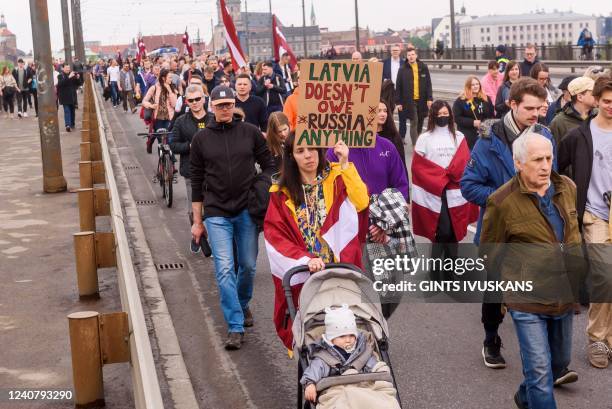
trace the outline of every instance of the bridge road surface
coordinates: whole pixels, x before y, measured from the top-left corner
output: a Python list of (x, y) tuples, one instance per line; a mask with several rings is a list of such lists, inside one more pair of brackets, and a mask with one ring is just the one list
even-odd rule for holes
[[(121, 108), (113, 109), (109, 103), (104, 103), (123, 166), (139, 166), (126, 172), (134, 200), (159, 200), (155, 205), (138, 207), (147, 242), (156, 264), (183, 263), (183, 269), (159, 270), (160, 282), (171, 314), (188, 371), (201, 408), (227, 409), (242, 408), (295, 409), (297, 385), (297, 360), (290, 360), (276, 335), (272, 321), (273, 303), (273, 285), (261, 234), (252, 308), (256, 326), (246, 329), (245, 343), (240, 351), (227, 352), (223, 349), (226, 327), (220, 310), (212, 260), (189, 253), (190, 229), (186, 213), (184, 181), (180, 176), (174, 187), (174, 205), (169, 210), (162, 201), (159, 185), (152, 182), (158, 155), (146, 153), (144, 140), (135, 134), (146, 130), (138, 115), (125, 114)], [(507, 318), (501, 326), (500, 334), (504, 342), (503, 353), (509, 365), (504, 371), (485, 368), (481, 356), (483, 331), (480, 321), (481, 304), (413, 304), (403, 303), (389, 320), (391, 357), (404, 407), (417, 409), (514, 408), (513, 395), (522, 378), (518, 346), (511, 320)], [(591, 409), (612, 409), (610, 389), (612, 382), (612, 369), (602, 370), (591, 369), (586, 361), (585, 344), (586, 312), (574, 320), (573, 357), (571, 367), (579, 372), (580, 382), (555, 390), (559, 408)]]

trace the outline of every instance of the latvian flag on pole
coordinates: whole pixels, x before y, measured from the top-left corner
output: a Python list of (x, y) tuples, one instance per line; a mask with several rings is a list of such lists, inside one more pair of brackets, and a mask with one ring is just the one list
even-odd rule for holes
[(289, 54), (291, 67), (296, 67), (297, 63), (297, 59), (283, 34), (278, 25), (277, 20), (275, 15), (273, 15), (273, 27), (274, 49), (274, 57), (276, 62), (278, 62), (281, 56), (286, 52)]
[(240, 45), (235, 27), (231, 16), (226, 7), (225, 0), (220, 0), (226, 42), (231, 56), (232, 64), (235, 72), (237, 72), (239, 68), (243, 67), (247, 65), (245, 57)]
[[(273, 192), (270, 196), (270, 200), (264, 224), (264, 236), (266, 248), (275, 287), (274, 323), (278, 334), (285, 346), (291, 351), (293, 342), (292, 329), (292, 323), (287, 314), (287, 303), (282, 285), (282, 281), (286, 272), (294, 267), (306, 264), (314, 256), (308, 252), (300, 231), (292, 213), (285, 203), (288, 198), (283, 192)], [(335, 182), (335, 199), (321, 228), (321, 236), (330, 247), (336, 260), (361, 266), (361, 260), (362, 254), (361, 245), (365, 237), (361, 237), (360, 232), (365, 232), (364, 225), (367, 221), (367, 208), (363, 211), (358, 213), (355, 207), (349, 200), (344, 183), (341, 177), (336, 177)], [(309, 278), (310, 274), (306, 272), (293, 276), (291, 283), (294, 300), (297, 304), (303, 283)]]
[(446, 187), (446, 196), (453, 228), (457, 241), (463, 240), (467, 232), (467, 226), (478, 219), (478, 207), (466, 201), (462, 196), (459, 185), (464, 169), (470, 158), (470, 152), (465, 139), (463, 139), (447, 169), (445, 169), (415, 152), (413, 156), (411, 169), (412, 177), (412, 188), (411, 192), (413, 233), (417, 235), (425, 237), (434, 243), (441, 209), (443, 192)]
[(185, 32), (182, 38), (182, 42), (184, 45), (184, 54), (188, 54), (191, 59), (193, 56), (193, 49), (189, 41), (189, 36), (187, 30), (185, 30)]

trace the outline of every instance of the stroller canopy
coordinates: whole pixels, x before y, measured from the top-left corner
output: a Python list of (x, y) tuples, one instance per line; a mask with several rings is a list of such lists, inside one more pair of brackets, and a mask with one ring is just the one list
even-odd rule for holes
[(379, 294), (374, 290), (372, 281), (361, 273), (347, 268), (331, 268), (311, 275), (301, 290), (299, 301), (299, 308), (292, 326), (295, 345), (300, 349), (304, 345), (305, 337), (304, 324), (327, 307), (347, 304), (356, 316), (368, 321), (372, 327), (374, 337), (379, 340), (384, 336), (389, 337), (388, 327), (381, 310)]

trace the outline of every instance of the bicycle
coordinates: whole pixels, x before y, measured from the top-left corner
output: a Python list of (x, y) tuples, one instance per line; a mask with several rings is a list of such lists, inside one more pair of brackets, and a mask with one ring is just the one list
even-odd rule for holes
[(157, 139), (158, 145), (158, 157), (159, 157), (156, 176), (154, 180), (159, 183), (162, 191), (162, 195), (168, 208), (172, 208), (173, 196), (173, 188), (175, 169), (172, 152), (168, 143), (168, 137), (169, 131), (163, 128), (161, 128), (154, 132), (151, 126), (149, 133), (138, 133), (138, 136), (142, 136), (144, 138), (153, 138)]

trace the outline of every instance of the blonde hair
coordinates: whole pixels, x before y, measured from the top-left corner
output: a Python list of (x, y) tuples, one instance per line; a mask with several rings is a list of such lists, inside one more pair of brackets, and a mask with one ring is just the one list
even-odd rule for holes
[[(462, 93), (461, 98), (468, 100), (473, 99), (475, 96), (486, 102), (488, 99), (487, 95), (484, 92), (481, 81), (475, 76), (471, 75), (467, 77), (467, 78), (464, 84), (464, 88)], [(472, 83), (474, 79), (478, 81), (480, 88), (478, 94), (474, 96), (471, 89)]]

